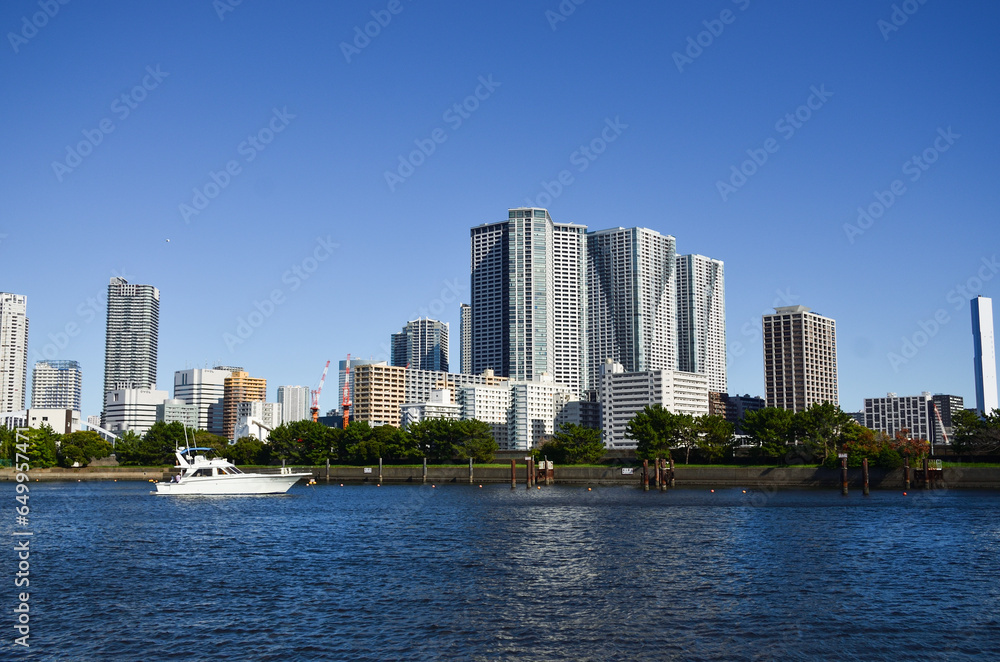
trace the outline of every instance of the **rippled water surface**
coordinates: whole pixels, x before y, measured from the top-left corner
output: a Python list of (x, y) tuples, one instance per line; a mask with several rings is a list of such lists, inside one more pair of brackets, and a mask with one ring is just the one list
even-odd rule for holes
[[(147, 483), (32, 483), (31, 658), (61, 660), (395, 660), (399, 659), (550, 660), (670, 659), (689, 660), (813, 659), (997, 659), (1000, 636), (1000, 493), (963, 491), (855, 494), (845, 498), (834, 490), (744, 494), (741, 489), (644, 492), (629, 488), (550, 487), (532, 491), (501, 486), (294, 486), (288, 495), (261, 497), (155, 497)], [(4, 604), (14, 604), (15, 590), (9, 581)], [(5, 572), (13, 576), (16, 562), (8, 552)], [(13, 507), (13, 487), (0, 487)]]

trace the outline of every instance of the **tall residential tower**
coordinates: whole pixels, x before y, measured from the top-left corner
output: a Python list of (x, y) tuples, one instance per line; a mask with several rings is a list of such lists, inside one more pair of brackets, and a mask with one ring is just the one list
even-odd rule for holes
[(391, 365), (418, 369), (448, 371), (449, 341), (449, 324), (426, 318), (409, 321), (400, 332), (391, 335)]
[(28, 319), (26, 315), (26, 296), (10, 293), (0, 292), (0, 413), (21, 411), (25, 409), (27, 374)]
[(111, 277), (108, 289), (104, 385), (104, 392), (125, 388), (155, 389), (157, 377), (158, 329), (160, 296), (158, 288), (148, 285), (132, 284), (120, 277)]
[(678, 370), (708, 375), (709, 380), (709, 391), (719, 393), (727, 393), (724, 265), (721, 261), (698, 255), (677, 256), (677, 306)]
[(69, 360), (36, 361), (32, 374), (31, 409), (67, 409), (77, 411), (81, 411), (82, 372), (77, 361)]
[(838, 387), (836, 341), (836, 325), (834, 320), (811, 312), (809, 308), (797, 305), (775, 308), (775, 314), (763, 316), (763, 330), (766, 406), (786, 409), (795, 412), (806, 410), (811, 404), (827, 402), (838, 405)]

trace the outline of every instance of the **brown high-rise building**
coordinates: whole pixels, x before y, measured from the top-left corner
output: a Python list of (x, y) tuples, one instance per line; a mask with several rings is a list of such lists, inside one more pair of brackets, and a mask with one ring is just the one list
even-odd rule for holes
[(233, 439), (237, 420), (237, 405), (243, 402), (266, 401), (266, 378), (251, 378), (247, 372), (239, 371), (234, 371), (230, 376), (225, 378), (224, 383), (223, 410), (223, 433), (226, 438)]
[(834, 320), (811, 312), (809, 308), (799, 305), (775, 308), (775, 314), (763, 316), (765, 387), (765, 406), (787, 409), (795, 412), (806, 410), (811, 404), (828, 402), (839, 406), (836, 346), (836, 328)]

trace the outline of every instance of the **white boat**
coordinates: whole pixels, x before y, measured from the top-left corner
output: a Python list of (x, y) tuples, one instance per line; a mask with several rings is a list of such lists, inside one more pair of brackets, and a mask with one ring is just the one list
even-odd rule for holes
[(196, 451), (214, 451), (210, 448), (184, 448), (175, 450), (179, 472), (171, 481), (155, 483), (155, 494), (174, 495), (234, 495), (257, 494), (281, 494), (286, 492), (301, 478), (311, 476), (311, 473), (293, 473), (290, 468), (281, 468), (279, 473), (269, 474), (243, 472), (227, 459), (219, 457), (209, 458), (202, 454), (195, 454)]

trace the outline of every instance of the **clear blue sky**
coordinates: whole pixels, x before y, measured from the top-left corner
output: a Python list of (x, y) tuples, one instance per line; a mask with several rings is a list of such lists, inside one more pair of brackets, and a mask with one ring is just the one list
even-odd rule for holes
[[(174, 369), (235, 363), (268, 380), (270, 399), (279, 384), (316, 385), (326, 359), (385, 357), (389, 335), (424, 308), (458, 329), (458, 302), (468, 300), (469, 229), (537, 198), (565, 169), (573, 179), (548, 205), (553, 219), (601, 228), (639, 225), (676, 236), (678, 252), (707, 254), (726, 263), (730, 392), (763, 394), (760, 315), (786, 303), (802, 304), (837, 320), (841, 406), (856, 411), (866, 396), (946, 392), (974, 399), (970, 313), (966, 293), (1000, 297), (996, 268), (1000, 171), (997, 110), (1000, 6), (992, 2), (908, 1), (912, 14), (893, 17), (893, 2), (850, 0), (833, 3), (750, 0), (677, 3), (585, 1), (564, 17), (558, 0), (495, 3), (386, 1), (282, 3), (246, 0), (220, 16), (221, 1), (68, 3), (46, 18), (37, 1), (13, 0), (0, 5), (0, 54), (3, 209), (0, 218), (0, 289), (28, 295), (31, 365), (50, 343), (49, 356), (80, 360), (84, 371), (84, 415), (100, 411), (105, 309), (91, 315), (88, 299), (102, 297), (113, 271), (160, 288), (159, 387), (171, 390)], [(391, 188), (384, 176), (422, 142), (436, 138), (433, 152)], [(280, 301), (241, 344), (225, 341), (275, 289)], [(718, 188), (751, 155), (767, 161), (725, 195)], [(882, 217), (858, 226), (858, 206), (873, 206), (899, 180)], [(344, 54), (375, 11), (385, 23), (375, 37)], [(592, 161), (576, 151), (602, 137), (608, 119), (619, 127)], [(186, 221), (179, 205), (195, 205), (194, 187), (216, 196)], [(66, 148), (101, 138), (78, 163)], [(328, 258), (314, 262), (319, 239), (337, 244)], [(327, 386), (320, 406), (336, 407), (336, 389)], [(903, 337), (921, 344), (904, 354)], [(315, 270), (301, 280), (293, 268)], [(471, 111), (449, 110), (465, 100)]]

